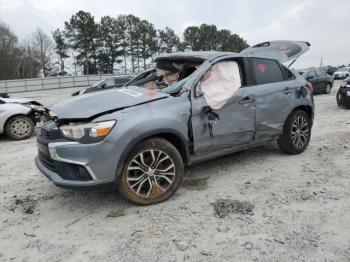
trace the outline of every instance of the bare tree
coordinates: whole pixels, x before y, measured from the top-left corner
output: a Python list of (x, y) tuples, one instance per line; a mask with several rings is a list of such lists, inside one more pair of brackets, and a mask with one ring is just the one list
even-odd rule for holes
[(49, 74), (47, 73), (51, 71), (51, 60), (53, 53), (53, 49), (54, 47), (52, 39), (47, 35), (44, 33), (42, 29), (38, 28), (33, 34), (33, 37), (32, 44), (35, 55), (40, 61), (42, 68), (44, 76), (45, 78)]

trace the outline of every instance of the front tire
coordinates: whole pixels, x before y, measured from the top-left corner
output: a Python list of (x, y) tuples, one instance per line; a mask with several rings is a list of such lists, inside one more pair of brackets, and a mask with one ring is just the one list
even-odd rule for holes
[(277, 141), (279, 146), (282, 151), (288, 154), (298, 154), (304, 151), (307, 147), (309, 143), (311, 135), (311, 120), (309, 116), (305, 111), (301, 110), (294, 110), (288, 117), (285, 122), (282, 134)]
[(137, 204), (146, 205), (155, 204), (164, 201), (173, 195), (179, 187), (183, 179), (184, 173), (184, 165), (180, 154), (174, 145), (164, 139), (158, 138), (153, 138), (141, 142), (134, 148), (128, 156), (124, 164), (122, 173), (119, 179), (118, 188), (120, 194), (130, 201)]
[(29, 138), (33, 135), (35, 127), (35, 124), (33, 120), (29, 117), (25, 115), (19, 115), (17, 116), (11, 117), (6, 123), (5, 127), (5, 131), (6, 135), (15, 140), (23, 140)]

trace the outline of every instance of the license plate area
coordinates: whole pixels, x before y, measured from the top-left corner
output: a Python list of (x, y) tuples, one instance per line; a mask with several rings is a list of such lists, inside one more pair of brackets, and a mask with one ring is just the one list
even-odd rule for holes
[(350, 96), (350, 91), (347, 91), (347, 96)]

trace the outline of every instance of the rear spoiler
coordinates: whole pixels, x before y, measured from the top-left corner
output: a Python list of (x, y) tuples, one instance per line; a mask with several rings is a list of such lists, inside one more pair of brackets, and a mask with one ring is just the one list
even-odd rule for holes
[(0, 97), (5, 98), (9, 98), (9, 95), (6, 93), (0, 93)]

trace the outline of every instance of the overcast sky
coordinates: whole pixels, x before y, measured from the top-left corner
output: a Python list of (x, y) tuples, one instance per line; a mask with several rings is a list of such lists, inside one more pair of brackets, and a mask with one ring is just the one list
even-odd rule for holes
[(214, 24), (220, 29), (229, 29), (246, 39), (250, 45), (269, 40), (285, 39), (309, 41), (312, 45), (311, 51), (300, 58), (295, 67), (319, 66), (321, 57), (325, 64), (337, 65), (350, 63), (350, 0), (310, 0), (306, 1), (296, 0), (268, 0), (262, 1), (256, 0), (159, 0), (29, 0), (0, 0), (0, 21), (5, 22), (20, 39), (26, 38), (38, 27), (49, 33), (56, 28), (63, 28), (64, 21), (68, 21), (72, 14), (79, 10), (90, 11), (98, 21), (101, 16), (108, 15), (113, 16), (130, 13), (150, 21), (158, 28), (171, 27), (180, 35), (188, 25), (199, 25), (203, 23)]

